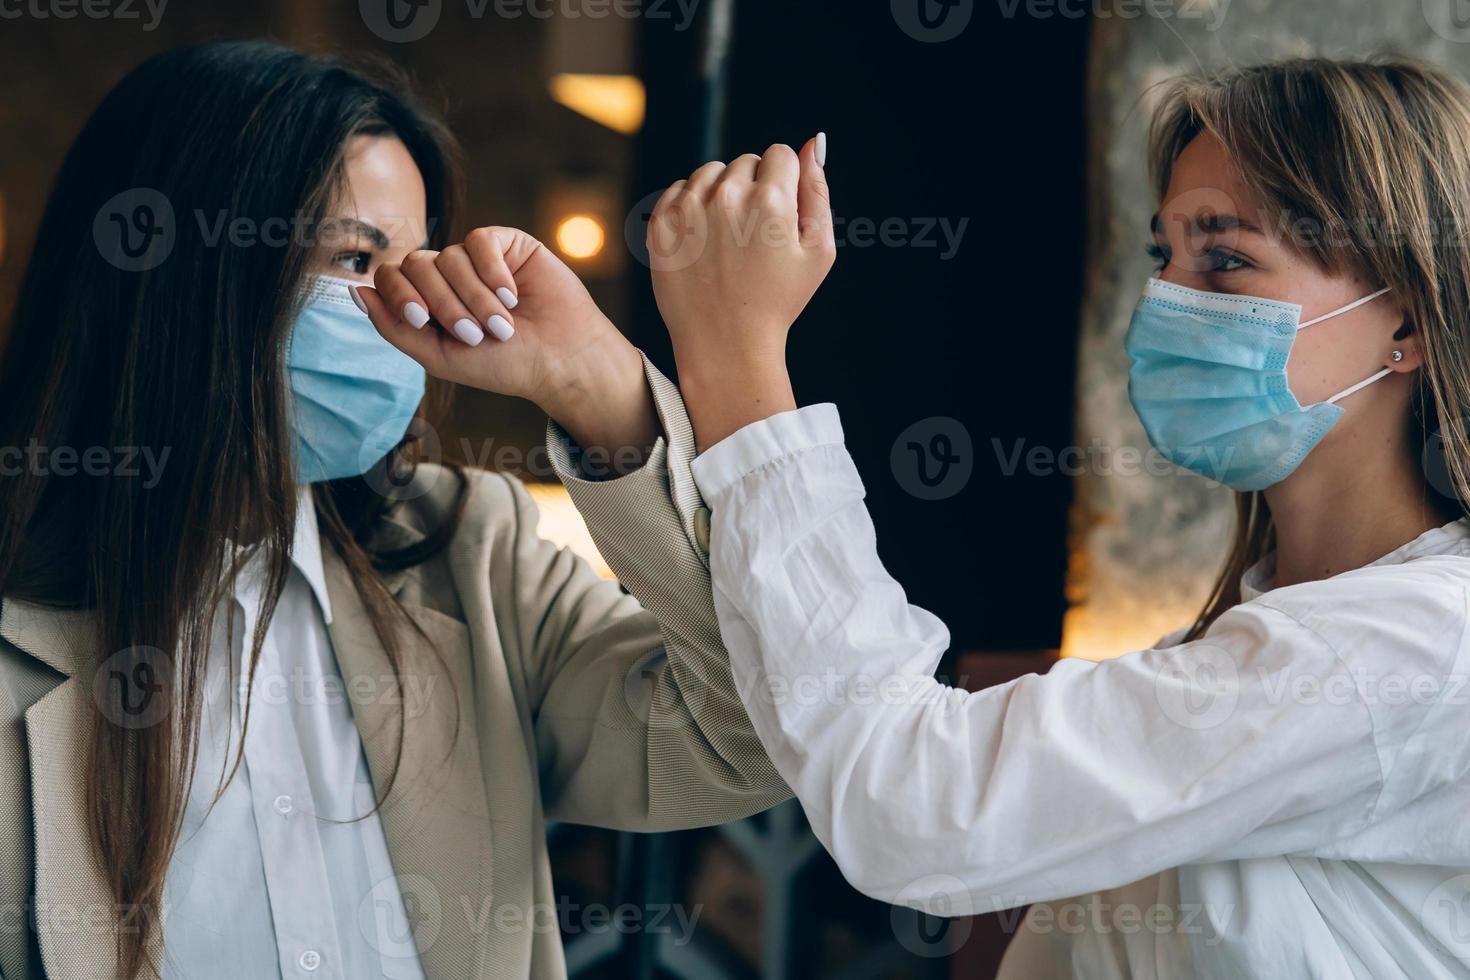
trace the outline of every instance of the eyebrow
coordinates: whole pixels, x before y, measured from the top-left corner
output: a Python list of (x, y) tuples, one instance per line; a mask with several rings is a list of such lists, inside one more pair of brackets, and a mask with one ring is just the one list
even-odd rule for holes
[[(1264, 234), (1261, 228), (1249, 221), (1233, 214), (1209, 214), (1193, 221), (1197, 228), (1208, 234), (1216, 234), (1229, 230), (1236, 230), (1258, 234)], [(1156, 213), (1152, 216), (1150, 224), (1151, 232), (1157, 237), (1162, 231), (1162, 220), (1160, 214)]]
[(345, 217), (337, 219), (345, 231), (355, 232), (371, 242), (377, 248), (386, 250), (391, 247), (391, 242), (387, 235), (375, 226), (356, 218)]

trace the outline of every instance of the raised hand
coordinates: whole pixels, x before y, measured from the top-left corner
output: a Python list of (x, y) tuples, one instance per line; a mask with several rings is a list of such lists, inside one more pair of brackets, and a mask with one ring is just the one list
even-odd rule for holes
[(439, 379), (529, 399), (562, 424), (583, 447), (648, 449), (657, 437), (657, 425), (639, 353), (601, 311), (573, 272), (531, 235), (513, 228), (485, 227), (472, 231), (463, 242), (439, 252), (419, 251), (376, 270), (374, 287), (359, 287), (358, 294), (380, 334)]
[(655, 207), (647, 234), (656, 299), (673, 341), (682, 387), (700, 447), (709, 447), (749, 423), (795, 406), (784, 361), (788, 331), (831, 269), (836, 257), (832, 216), (825, 174), (825, 138), (809, 141), (799, 154), (786, 146), (772, 146), (763, 156), (745, 155), (728, 165), (711, 163), (670, 187)]

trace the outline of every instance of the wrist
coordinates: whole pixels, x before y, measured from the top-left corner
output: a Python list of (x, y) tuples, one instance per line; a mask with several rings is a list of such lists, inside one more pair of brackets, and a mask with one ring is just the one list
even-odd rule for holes
[(750, 424), (797, 407), (789, 375), (783, 357), (762, 356), (728, 361), (722, 363), (680, 364), (679, 376), (680, 386), (694, 430), (698, 450), (704, 451)]
[(581, 449), (600, 460), (591, 476), (620, 476), (641, 466), (661, 432), (644, 370), (642, 355), (613, 327), (614, 342), (588, 350), (577, 364), (561, 364), (561, 375), (549, 386), (539, 406), (566, 431)]

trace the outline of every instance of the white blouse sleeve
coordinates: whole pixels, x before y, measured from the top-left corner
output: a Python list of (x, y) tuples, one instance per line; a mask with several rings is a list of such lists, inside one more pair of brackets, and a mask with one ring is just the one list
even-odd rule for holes
[[(1205, 640), (1099, 663), (1064, 660), (1047, 672), (974, 693), (939, 685), (931, 676), (950, 639), (937, 618), (911, 605), (879, 560), (861, 481), (845, 449), (835, 408), (824, 404), (772, 418), (741, 431), (694, 462), (695, 476), (712, 512), (711, 562), (717, 609), (738, 684), (756, 729), (780, 773), (801, 800), (814, 830), (852, 884), (873, 897), (943, 915), (971, 914), (1115, 887), (1187, 862), (1303, 852), (1359, 831), (1375, 816), (1383, 781), (1372, 716), (1342, 660), (1318, 634), (1287, 613), (1257, 601), (1223, 615)], [(1330, 693), (1306, 706), (1296, 686), (1303, 676)], [(985, 542), (953, 542), (942, 547), (975, 547), (983, 559)]]

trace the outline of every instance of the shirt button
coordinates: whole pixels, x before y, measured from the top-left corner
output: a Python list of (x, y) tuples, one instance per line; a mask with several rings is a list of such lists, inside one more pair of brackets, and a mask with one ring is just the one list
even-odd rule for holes
[(306, 971), (312, 972), (318, 969), (321, 963), (321, 956), (319, 952), (315, 950), (306, 950), (299, 955), (298, 962), (301, 968)]
[(293, 802), (291, 796), (282, 794), (276, 797), (273, 802), (274, 809), (281, 815), (286, 815), (293, 811)]
[(710, 549), (711, 519), (711, 511), (706, 507), (699, 507), (694, 514), (694, 529), (696, 541), (699, 546), (704, 552), (708, 553)]

